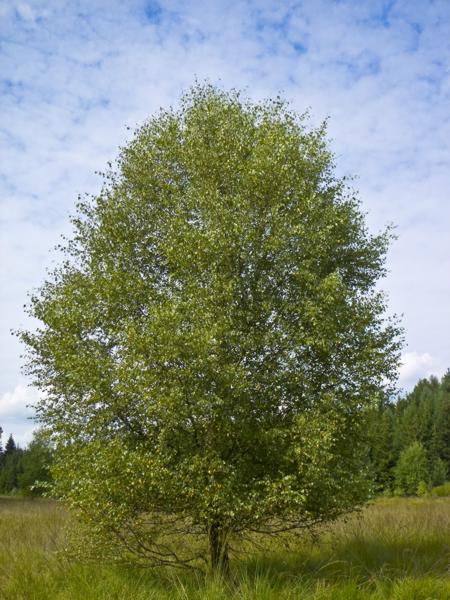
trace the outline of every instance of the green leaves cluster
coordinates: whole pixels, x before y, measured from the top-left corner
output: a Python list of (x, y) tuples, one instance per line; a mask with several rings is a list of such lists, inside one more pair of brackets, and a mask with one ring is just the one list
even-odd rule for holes
[(311, 129), (279, 99), (257, 104), (209, 85), (192, 87), (176, 110), (162, 111), (138, 129), (108, 173), (100, 196), (79, 202), (73, 237), (65, 248), (67, 259), (31, 299), (30, 312), (42, 322), (39, 331), (20, 334), (30, 350), (28, 368), (45, 395), (38, 408), (40, 419), (53, 434), (57, 447), (56, 492), (79, 510), (82, 517), (114, 546), (114, 556), (143, 558), (164, 564), (196, 564), (198, 557), (178, 553), (168, 542), (167, 534), (209, 535), (213, 557), (225, 556), (228, 537), (251, 530), (272, 531), (309, 526), (334, 517), (364, 501), (369, 490), (364, 464), (366, 413), (393, 378), (398, 358), (398, 327), (385, 319), (385, 298), (374, 287), (385, 271), (384, 262), (390, 231), (372, 237), (367, 231), (357, 198), (345, 182), (335, 176), (333, 158), (327, 146), (324, 127)]

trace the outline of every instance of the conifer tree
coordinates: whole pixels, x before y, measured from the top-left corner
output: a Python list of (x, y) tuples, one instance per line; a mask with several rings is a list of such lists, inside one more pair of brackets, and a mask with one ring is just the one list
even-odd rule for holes
[(21, 464), (22, 450), (17, 446), (11, 433), (7, 441), (3, 455), (2, 465), (0, 469), (0, 493), (9, 493), (18, 490), (18, 478), (21, 471)]
[(33, 436), (32, 440), (26, 449), (23, 451), (20, 463), (20, 472), (17, 477), (18, 488), (23, 495), (30, 496), (41, 495), (45, 489), (45, 485), (51, 481), (50, 468), (53, 456), (52, 449), (46, 436), (40, 431), (36, 431)]
[(433, 485), (437, 486), (441, 485), (446, 482), (448, 475), (448, 466), (446, 462), (439, 458), (435, 458), (431, 465), (431, 480)]
[(11, 433), (10, 435), (5, 446), (5, 456), (7, 456), (15, 452), (17, 448), (16, 449), (16, 444), (12, 435)]
[(397, 461), (398, 457), (395, 452), (394, 446), (395, 420), (395, 407), (390, 403), (384, 403), (373, 415), (373, 420), (371, 428), (372, 432), (370, 440), (371, 449), (370, 454), (370, 461), (372, 466), (374, 481), (374, 488), (376, 492), (391, 489), (394, 477), (393, 470)]

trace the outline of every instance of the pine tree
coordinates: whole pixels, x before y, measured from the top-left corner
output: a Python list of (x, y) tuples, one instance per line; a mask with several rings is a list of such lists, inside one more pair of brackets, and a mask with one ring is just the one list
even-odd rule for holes
[(375, 413), (373, 418), (370, 459), (373, 471), (375, 491), (380, 492), (391, 488), (394, 476), (393, 469), (397, 461), (398, 457), (395, 452), (394, 447), (395, 413), (395, 408), (392, 404), (387, 403)]
[(433, 461), (432, 465), (431, 476), (432, 484), (435, 486), (442, 485), (447, 480), (448, 472), (448, 466), (441, 458), (437, 458)]
[(7, 456), (13, 453), (17, 450), (16, 444), (13, 438), (12, 434), (10, 434), (5, 447), (5, 456)]
[(9, 493), (19, 491), (19, 477), (22, 471), (22, 467), (21, 462), (23, 451), (15, 446), (10, 445), (9, 450), (7, 443), (3, 457), (3, 463), (0, 472), (0, 493)]
[(450, 370), (449, 368), (442, 378), (440, 386), (441, 386), (441, 390), (445, 393), (446, 393), (450, 394)]
[(400, 455), (416, 443), (422, 444), (428, 458), (428, 481), (437, 486), (447, 479), (450, 465), (450, 369), (440, 381), (434, 376), (419, 381), (410, 393), (394, 402), (384, 404), (374, 418), (372, 426), (371, 450), (370, 454), (376, 490), (381, 491), (389, 488), (395, 475), (395, 466), (399, 461)]

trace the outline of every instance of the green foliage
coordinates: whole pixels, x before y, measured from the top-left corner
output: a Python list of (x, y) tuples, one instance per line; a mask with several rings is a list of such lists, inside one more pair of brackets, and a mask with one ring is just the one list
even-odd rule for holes
[[(139, 128), (108, 173), (100, 196), (80, 202), (74, 222), (74, 235), (65, 248), (67, 260), (31, 299), (30, 314), (42, 321), (39, 331), (20, 334), (29, 349), (28, 371), (45, 394), (37, 412), (57, 444), (54, 492), (76, 508), (93, 541), (99, 540), (99, 553), (128, 561), (198, 567), (205, 554), (202, 543), (209, 540), (211, 566), (226, 568), (228, 541), (249, 531), (274, 532), (288, 528), (308, 528), (354, 508), (368, 497), (366, 426), (369, 412), (383, 394), (386, 383), (394, 378), (398, 359), (398, 327), (385, 319), (385, 299), (375, 286), (385, 272), (384, 259), (391, 234), (369, 235), (356, 196), (343, 180), (337, 178), (323, 128), (308, 130), (304, 119), (291, 112), (280, 99), (255, 105), (210, 86), (195, 86), (182, 100), (180, 110), (163, 111)], [(185, 545), (172, 541), (182, 532)]]
[(37, 432), (27, 448), (23, 453), (21, 461), (21, 472), (18, 476), (18, 485), (19, 489), (23, 495), (32, 496), (42, 495), (51, 480), (50, 467), (53, 457), (53, 453), (48, 440), (42, 432)]
[(0, 493), (5, 494), (9, 494), (14, 493), (22, 495), (33, 496), (41, 495), (44, 489), (45, 485), (49, 483), (51, 478), (49, 470), (49, 466), (52, 460), (52, 452), (48, 441), (42, 432), (37, 431), (34, 435), (33, 439), (25, 450), (18, 448), (11, 436), (0, 461)]
[(447, 482), (439, 486), (434, 487), (431, 491), (432, 496), (445, 497), (450, 496), (450, 482)]
[(420, 442), (426, 451), (428, 459), (428, 475), (426, 480), (436, 485), (445, 481), (449, 472), (450, 439), (450, 371), (440, 381), (434, 377), (419, 381), (411, 393), (395, 402), (382, 402), (377, 410), (372, 415), (370, 422), (370, 461), (377, 491), (392, 490), (394, 485), (395, 468), (401, 453), (414, 442)]
[(393, 469), (396, 463), (396, 454), (394, 448), (395, 424), (395, 410), (389, 403), (383, 402), (373, 411), (369, 422), (370, 456), (370, 461), (375, 488), (376, 492), (388, 491), (392, 490), (394, 476)]
[[(9, 447), (7, 452), (7, 444), (4, 451), (0, 465), (0, 493), (16, 493), (19, 489), (19, 484), (18, 479), (22, 469), (21, 460), (23, 455), (23, 451), (10, 443), (9, 442)], [(12, 440), (11, 436), (8, 441)]]
[(434, 486), (438, 486), (442, 484), (446, 481), (448, 474), (448, 466), (442, 459), (438, 458), (434, 460), (432, 467), (432, 474), (431, 481)]
[(416, 492), (418, 497), (424, 497), (428, 495), (430, 488), (428, 484), (424, 481), (420, 481), (417, 487), (417, 491)]
[(402, 490), (408, 495), (412, 495), (416, 493), (420, 484), (429, 480), (429, 469), (427, 456), (424, 447), (418, 442), (414, 442), (401, 453), (398, 463), (395, 469), (395, 479), (396, 487)]

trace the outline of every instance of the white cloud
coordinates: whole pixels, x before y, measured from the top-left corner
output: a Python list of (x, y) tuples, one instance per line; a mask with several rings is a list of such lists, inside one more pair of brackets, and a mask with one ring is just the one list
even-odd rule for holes
[(432, 356), (428, 353), (409, 352), (402, 355), (401, 365), (399, 369), (399, 383), (402, 388), (407, 390), (416, 384), (418, 380), (424, 378), (429, 378), (432, 374), (439, 377), (443, 375), (444, 369), (437, 359)]
[(24, 384), (18, 384), (12, 392), (5, 392), (0, 398), (0, 423), (8, 419), (26, 418), (33, 416), (34, 412), (32, 406), (38, 399), (39, 395), (36, 390)]
[(0, 426), (3, 431), (2, 439), (4, 444), (11, 433), (16, 441), (23, 448), (32, 438), (33, 431), (37, 428), (37, 424), (33, 420), (34, 412), (32, 405), (38, 400), (39, 396), (38, 392), (34, 389), (20, 382), (12, 392), (6, 392), (0, 398)]
[(25, 421), (22, 419), (16, 419), (14, 420), (10, 420), (3, 424), (2, 445), (4, 446), (10, 435), (12, 435), (16, 444), (22, 448), (26, 447), (33, 438), (33, 433), (37, 430), (37, 425), (31, 421)]

